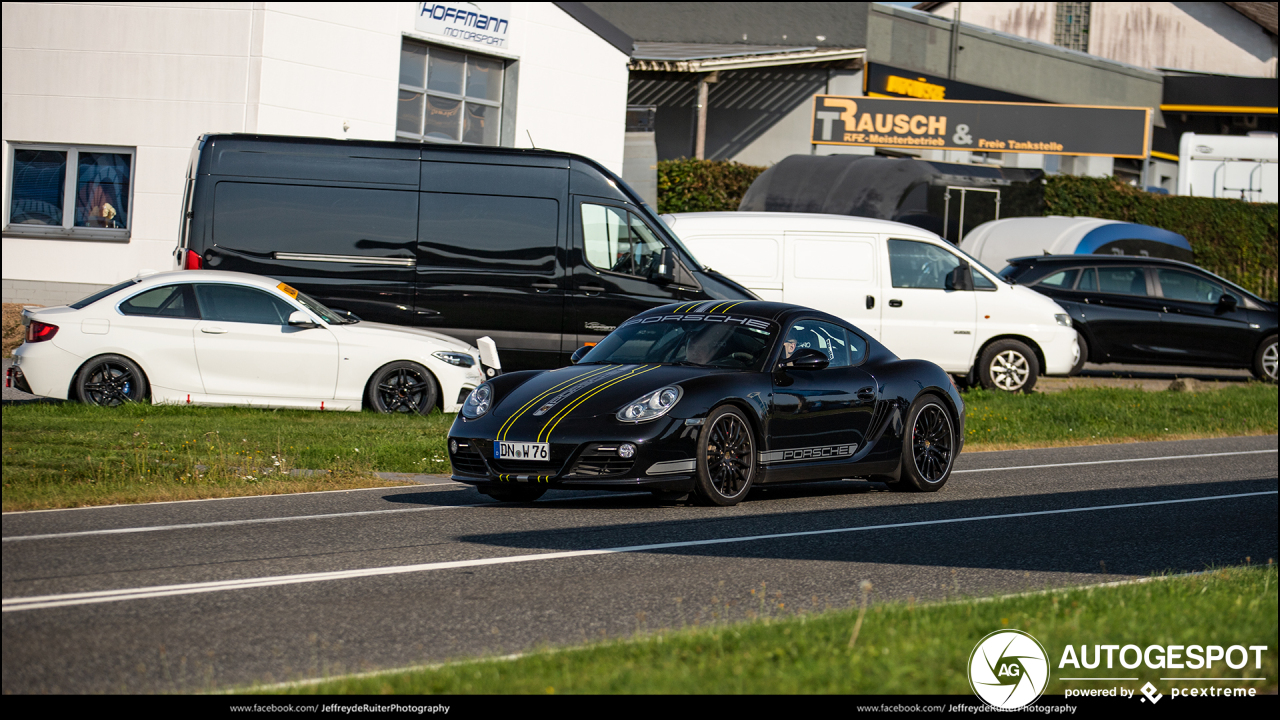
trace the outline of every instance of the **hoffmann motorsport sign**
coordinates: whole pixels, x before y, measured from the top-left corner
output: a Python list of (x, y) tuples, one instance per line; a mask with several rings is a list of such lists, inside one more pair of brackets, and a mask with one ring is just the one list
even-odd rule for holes
[(1144, 158), (1148, 152), (1150, 108), (1141, 107), (1089, 106), (993, 102), (946, 101), (816, 95), (811, 136), (814, 144), (852, 145), (997, 152), (1011, 152)]

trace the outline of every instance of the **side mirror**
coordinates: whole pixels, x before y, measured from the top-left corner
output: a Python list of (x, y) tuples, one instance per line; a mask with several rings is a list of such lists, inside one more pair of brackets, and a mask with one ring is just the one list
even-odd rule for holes
[(962, 262), (946, 276), (946, 285), (948, 290), (973, 291), (972, 269), (968, 264)]
[(571, 364), (576, 364), (592, 350), (594, 346), (583, 346), (574, 351), (570, 359)]
[(674, 282), (675, 278), (675, 259), (671, 249), (665, 247), (659, 252), (658, 262), (650, 277), (650, 281), (662, 284), (668, 284)]
[(304, 311), (296, 310), (289, 315), (287, 323), (290, 327), (296, 327), (302, 329), (310, 329), (320, 327), (319, 323), (315, 323)]
[(1223, 312), (1232, 311), (1238, 307), (1239, 303), (1238, 299), (1232, 295), (1224, 293), (1220, 298), (1217, 304), (1218, 309)]
[(779, 367), (785, 369), (808, 370), (820, 370), (828, 367), (830, 361), (827, 355), (821, 351), (814, 348), (803, 348), (796, 351), (792, 357), (781, 362)]

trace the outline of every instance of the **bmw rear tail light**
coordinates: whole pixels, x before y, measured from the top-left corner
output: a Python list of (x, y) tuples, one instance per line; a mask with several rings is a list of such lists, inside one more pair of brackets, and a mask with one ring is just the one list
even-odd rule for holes
[(33, 320), (28, 326), (25, 340), (28, 343), (34, 343), (46, 341), (52, 339), (60, 328), (58, 326)]
[(200, 255), (191, 250), (186, 250), (185, 261), (182, 269), (191, 270), (198, 270), (202, 268), (202, 259)]

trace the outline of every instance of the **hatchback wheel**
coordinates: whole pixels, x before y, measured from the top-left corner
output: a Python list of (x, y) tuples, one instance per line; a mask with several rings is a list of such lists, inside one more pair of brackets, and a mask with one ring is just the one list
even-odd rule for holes
[(127, 402), (137, 402), (147, 398), (149, 389), (147, 379), (138, 365), (126, 357), (110, 354), (95, 358), (84, 365), (77, 376), (75, 387), (78, 399), (83, 403), (102, 406), (115, 407)]
[(980, 356), (978, 366), (978, 380), (984, 388), (1011, 392), (1030, 392), (1038, 379), (1039, 369), (1037, 357), (1026, 344), (1015, 340), (999, 340), (988, 346)]
[(414, 413), (427, 416), (435, 406), (438, 395), (437, 385), (431, 373), (420, 364), (408, 361), (397, 361), (384, 366), (374, 373), (367, 388), (367, 398), (369, 406), (382, 413)]
[(1280, 364), (1280, 357), (1278, 357), (1277, 336), (1273, 335), (1264, 340), (1255, 353), (1253, 372), (1258, 379), (1266, 382), (1277, 383), (1278, 364)]

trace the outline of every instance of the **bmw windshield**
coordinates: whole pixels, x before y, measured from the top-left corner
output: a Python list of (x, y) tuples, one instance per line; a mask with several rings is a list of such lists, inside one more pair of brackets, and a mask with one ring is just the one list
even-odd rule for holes
[(639, 364), (654, 363), (737, 369), (756, 368), (771, 348), (776, 332), (776, 324), (758, 319), (723, 315), (659, 315), (635, 319), (614, 331), (583, 357), (579, 364), (598, 363)]

